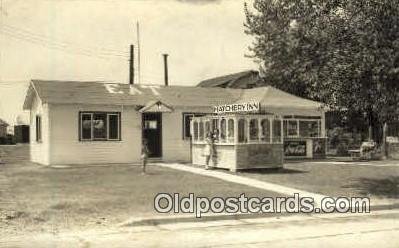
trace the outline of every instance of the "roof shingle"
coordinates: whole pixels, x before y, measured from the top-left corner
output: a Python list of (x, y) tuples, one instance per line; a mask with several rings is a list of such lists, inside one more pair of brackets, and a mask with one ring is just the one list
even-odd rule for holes
[(36, 91), (43, 103), (66, 104), (83, 104), (144, 106), (152, 101), (159, 101), (173, 108), (181, 106), (190, 107), (209, 107), (226, 104), (250, 102), (259, 102), (265, 111), (278, 114), (297, 114), (320, 115), (322, 104), (317, 102), (298, 97), (269, 86), (250, 89), (210, 88), (183, 86), (134, 85), (99, 82), (54, 81), (32, 80), (24, 105), (24, 109), (29, 110), (31, 106), (32, 97)]

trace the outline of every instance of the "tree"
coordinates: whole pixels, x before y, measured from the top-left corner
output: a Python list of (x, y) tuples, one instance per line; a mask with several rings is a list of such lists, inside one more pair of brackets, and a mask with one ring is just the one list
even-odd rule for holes
[(399, 2), (388, 0), (280, 0), (255, 0), (252, 9), (245, 5), (246, 21), (246, 33), (254, 37), (254, 41), (250, 48), (251, 54), (260, 63), (261, 71), (272, 85), (297, 95), (325, 102), (331, 109), (344, 110), (350, 117), (354, 114), (362, 115), (373, 129), (378, 130), (383, 124), (398, 117), (399, 101)]

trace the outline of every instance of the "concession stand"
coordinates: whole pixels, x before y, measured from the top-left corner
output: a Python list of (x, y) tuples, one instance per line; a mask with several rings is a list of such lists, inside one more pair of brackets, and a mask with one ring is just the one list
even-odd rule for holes
[(206, 160), (203, 152), (207, 144), (206, 137), (210, 134), (213, 138), (213, 144), (214, 154), (210, 161), (209, 166), (219, 168), (229, 169), (231, 171), (236, 171), (241, 169), (260, 168), (279, 168), (283, 166), (283, 121), (282, 116), (269, 113), (261, 113), (259, 103), (240, 103), (218, 106), (214, 107), (214, 114), (207, 115), (200, 117), (194, 117), (191, 122), (192, 138), (192, 158), (193, 164), (204, 165)]

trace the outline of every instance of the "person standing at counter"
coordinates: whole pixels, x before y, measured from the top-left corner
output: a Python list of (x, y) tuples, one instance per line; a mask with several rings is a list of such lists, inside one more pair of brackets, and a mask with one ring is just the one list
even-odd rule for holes
[(208, 170), (209, 168), (209, 161), (212, 159), (213, 162), (214, 150), (214, 141), (213, 134), (210, 132), (208, 132), (205, 140), (206, 144), (204, 148), (204, 155), (206, 160), (205, 169)]

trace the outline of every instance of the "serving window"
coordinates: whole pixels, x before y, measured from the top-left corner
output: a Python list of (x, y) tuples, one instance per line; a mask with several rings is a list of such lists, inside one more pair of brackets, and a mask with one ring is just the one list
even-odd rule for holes
[(259, 131), (258, 120), (256, 119), (251, 119), (250, 122), (249, 130), (250, 132), (250, 139), (251, 141), (255, 141), (259, 139)]
[(269, 143), (271, 141), (270, 136), (271, 138), (270, 125), (270, 120), (268, 119), (262, 119), (261, 124), (261, 141), (263, 141)]
[(235, 128), (234, 125), (234, 121), (233, 119), (229, 119), (228, 122), (228, 142), (234, 142), (235, 130), (234, 132)]
[[(193, 142), (205, 142), (204, 138), (208, 132), (207, 126), (210, 125), (211, 133), (214, 139), (215, 144), (238, 144), (269, 143), (276, 143), (281, 144), (283, 135), (282, 120), (280, 116), (266, 115), (254, 115), (232, 114), (231, 115), (215, 116), (211, 116), (197, 117), (193, 118), (192, 127), (193, 125)], [(205, 134), (203, 137), (201, 129), (204, 124), (205, 126)]]
[(302, 120), (300, 121), (299, 122), (299, 133), (301, 137), (320, 137), (320, 122), (319, 120), (313, 121), (315, 120), (305, 120), (307, 121)]
[(203, 141), (204, 139), (204, 131), (205, 133), (204, 126), (204, 122), (199, 122), (199, 140)]
[(199, 125), (198, 121), (194, 121), (193, 124), (193, 131), (194, 135), (192, 136), (194, 136), (194, 140), (198, 140), (199, 136)]
[(275, 119), (274, 121), (273, 119), (273, 143), (277, 143), (282, 142), (282, 129), (281, 125), (282, 121), (280, 120)]
[(246, 143), (247, 141), (247, 123), (246, 119), (239, 119), (238, 122), (238, 142), (241, 143)]
[(220, 124), (220, 140), (221, 142), (225, 142), (226, 140), (226, 135), (227, 137), (226, 133), (227, 129), (226, 131), (227, 127), (225, 126), (227, 126), (226, 119), (222, 118), (224, 119), (221, 119)]
[(84, 141), (116, 141), (121, 140), (121, 131), (120, 116), (120, 112), (79, 112), (79, 140)]
[(284, 122), (284, 134), (286, 137), (313, 138), (320, 137), (322, 136), (321, 131), (321, 119), (316, 117), (303, 117), (300, 119), (294, 119), (296, 118), (289, 119), (285, 119)]
[(286, 135), (286, 137), (299, 137), (298, 121), (296, 120), (285, 120), (284, 123), (284, 131)]
[(202, 113), (184, 113), (182, 114), (183, 126), (183, 139), (190, 139), (191, 133), (190, 123), (193, 118), (196, 117), (204, 116), (204, 114)]

